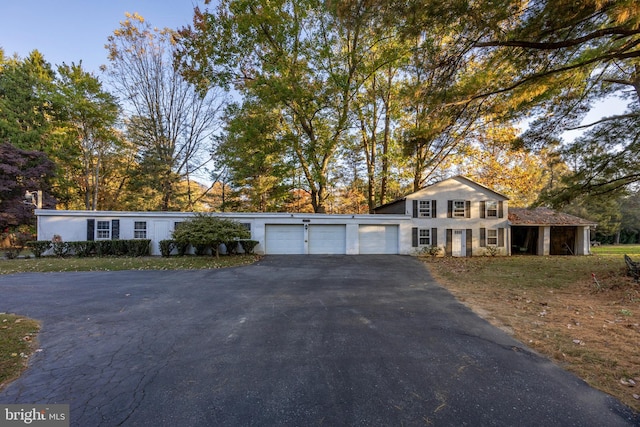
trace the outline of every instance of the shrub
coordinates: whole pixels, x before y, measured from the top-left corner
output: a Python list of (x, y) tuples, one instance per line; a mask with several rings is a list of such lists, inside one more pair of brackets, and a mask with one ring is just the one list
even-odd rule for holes
[(246, 239), (250, 238), (250, 233), (243, 225), (236, 221), (217, 217), (205, 214), (197, 214), (196, 216), (182, 223), (178, 229), (173, 232), (173, 239), (180, 245), (188, 246), (189, 245), (193, 246), (197, 255), (205, 255), (210, 249), (212, 254), (219, 255), (219, 246), (225, 242), (240, 239)]
[(237, 254), (240, 242), (237, 240), (231, 240), (225, 242), (226, 251), (227, 255), (230, 255)]
[(255, 248), (259, 243), (259, 242), (255, 240), (251, 240), (247, 239), (248, 240), (241, 240), (240, 242), (245, 253), (248, 254), (253, 254), (253, 252)]
[(146, 256), (150, 255), (150, 247), (151, 239), (134, 239), (132, 240), (126, 240), (126, 251), (128, 256), (139, 257)]
[(139, 239), (121, 240), (115, 239), (117, 240), (100, 240), (96, 241), (96, 252), (98, 256), (130, 256), (135, 257), (146, 256), (150, 254), (150, 244), (151, 240), (147, 239)]
[(77, 241), (75, 242), (67, 242), (69, 249), (75, 256), (80, 257), (87, 257), (96, 254), (96, 241)]
[(44, 252), (45, 252), (51, 248), (52, 242), (47, 240), (45, 241), (31, 241), (26, 244), (36, 258), (40, 258)]
[(170, 256), (172, 251), (177, 247), (176, 240), (167, 239), (166, 240), (162, 240), (159, 242), (160, 252), (161, 252), (161, 256), (165, 257), (169, 257)]
[(53, 241), (52, 243), (53, 247), (53, 251), (54, 255), (58, 257), (62, 257), (66, 256), (69, 252), (69, 246), (67, 242), (59, 241)]

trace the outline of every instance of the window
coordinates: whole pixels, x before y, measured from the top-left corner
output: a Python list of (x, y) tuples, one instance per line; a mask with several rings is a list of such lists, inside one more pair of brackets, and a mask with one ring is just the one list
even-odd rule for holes
[(431, 201), (429, 200), (421, 200), (419, 201), (418, 212), (418, 217), (431, 217)]
[(459, 200), (454, 200), (453, 203), (453, 217), (465, 217), (465, 201)]
[(110, 239), (110, 221), (97, 221), (96, 236), (97, 239)]
[(147, 223), (144, 221), (135, 221), (134, 224), (134, 239), (146, 239), (147, 237)]
[(427, 246), (431, 245), (431, 242), (430, 229), (419, 229), (419, 245), (422, 246)]
[(486, 201), (486, 217), (489, 218), (497, 218), (498, 216), (498, 205), (497, 201)]
[(497, 246), (498, 244), (498, 230), (496, 229), (488, 229), (487, 232), (487, 245), (490, 246)]

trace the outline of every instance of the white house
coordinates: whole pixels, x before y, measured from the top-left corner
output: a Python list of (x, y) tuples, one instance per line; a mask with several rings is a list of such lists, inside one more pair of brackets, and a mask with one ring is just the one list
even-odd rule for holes
[[(254, 251), (261, 254), (400, 254), (409, 255), (416, 254), (425, 248), (438, 247), (444, 255), (465, 257), (495, 253), (508, 256), (512, 253), (511, 232), (512, 226), (509, 220), (508, 198), (467, 178), (456, 176), (426, 187), (403, 198), (376, 208), (373, 215), (351, 215), (284, 213), (214, 213), (213, 215), (235, 220), (245, 225), (251, 232), (252, 239), (260, 242)], [(109, 239), (148, 239), (152, 241), (151, 254), (160, 255), (159, 241), (170, 238), (175, 226), (196, 214), (187, 212), (151, 212), (43, 210), (36, 209), (38, 240), (50, 240), (57, 234), (64, 241), (75, 241)], [(551, 239), (545, 244), (545, 225), (537, 224), (540, 228), (543, 241), (537, 254), (550, 254), (545, 245), (550, 245)], [(574, 227), (576, 235), (587, 236), (585, 229), (593, 224), (582, 223)], [(576, 254), (589, 253), (583, 249), (573, 247)], [(583, 248), (584, 236), (574, 241)]]
[(403, 214), (412, 218), (412, 234), (411, 245), (414, 250), (435, 246), (440, 247), (445, 255), (462, 257), (484, 255), (493, 250), (502, 255), (510, 255), (510, 231), (508, 219), (508, 198), (463, 176), (456, 176), (426, 187), (403, 198), (375, 208), (375, 214)]

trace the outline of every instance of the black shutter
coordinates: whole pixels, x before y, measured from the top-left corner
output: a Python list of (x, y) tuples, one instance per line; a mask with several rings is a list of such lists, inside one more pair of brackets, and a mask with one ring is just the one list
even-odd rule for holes
[(486, 228), (480, 228), (480, 247), (486, 247)]
[(466, 256), (471, 258), (472, 254), (472, 230), (470, 229), (466, 229)]
[(432, 218), (436, 218), (437, 214), (436, 204), (436, 200), (432, 200), (431, 203), (431, 216)]
[(93, 241), (95, 237), (95, 219), (87, 219), (87, 241)]
[(498, 216), (499, 218), (503, 218), (504, 216), (503, 205), (503, 201), (499, 201), (498, 204)]
[(499, 228), (498, 231), (498, 246), (500, 247), (504, 247), (505, 245), (505, 241), (504, 243), (505, 237), (505, 229), (503, 228)]
[(413, 229), (412, 227), (412, 247), (417, 247), (419, 246), (418, 237), (418, 228), (414, 227)]
[(111, 238), (114, 239), (119, 239), (120, 237), (120, 233), (119, 235), (120, 230), (119, 228), (120, 224), (120, 220), (115, 219), (111, 221), (113, 222), (112, 223)]
[(486, 203), (485, 201), (481, 201), (480, 204), (480, 218), (485, 218), (486, 216)]
[(471, 217), (470, 213), (471, 209), (471, 202), (469, 201), (465, 201), (465, 216), (466, 218), (470, 218)]
[(431, 246), (435, 247), (438, 245), (437, 238), (437, 228), (432, 228), (431, 231)]
[(448, 200), (447, 214), (447, 218), (452, 218), (453, 216), (453, 202), (452, 200)]
[(418, 202), (417, 200), (413, 200), (413, 218), (417, 218), (418, 216)]
[(452, 242), (453, 230), (451, 229), (446, 229), (446, 241), (445, 254), (449, 256), (453, 255), (452, 254)]

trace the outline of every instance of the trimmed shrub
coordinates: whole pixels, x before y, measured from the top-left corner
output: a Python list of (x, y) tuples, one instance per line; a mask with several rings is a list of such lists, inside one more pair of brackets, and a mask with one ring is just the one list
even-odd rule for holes
[(226, 242), (239, 239), (246, 239), (250, 238), (250, 233), (243, 225), (236, 221), (217, 217), (205, 214), (198, 214), (192, 218), (183, 222), (178, 229), (173, 232), (173, 238), (179, 245), (192, 246), (197, 255), (203, 255), (211, 251), (212, 255), (219, 256), (219, 246)]
[(38, 241), (31, 241), (26, 243), (27, 246), (31, 251), (36, 258), (41, 258), (42, 254), (51, 248), (52, 242), (48, 240), (44, 241), (43, 239)]
[(69, 246), (67, 242), (59, 241), (54, 241), (52, 242), (53, 248), (53, 254), (58, 257), (63, 257), (69, 254)]
[(234, 255), (238, 253), (239, 246), (240, 242), (237, 240), (230, 240), (232, 241), (227, 241), (224, 243), (226, 248), (226, 251), (227, 255)]
[(253, 254), (253, 252), (255, 248), (259, 243), (259, 241), (253, 240), (240, 240), (240, 244), (241, 244), (243, 249), (246, 254)]
[(75, 242), (67, 242), (69, 249), (69, 251), (78, 257), (88, 257), (96, 254), (96, 241), (77, 241)]
[(161, 240), (159, 243), (160, 250), (161, 254), (161, 256), (166, 257), (167, 257), (171, 256), (171, 252), (177, 247), (175, 240), (167, 239), (165, 240)]

